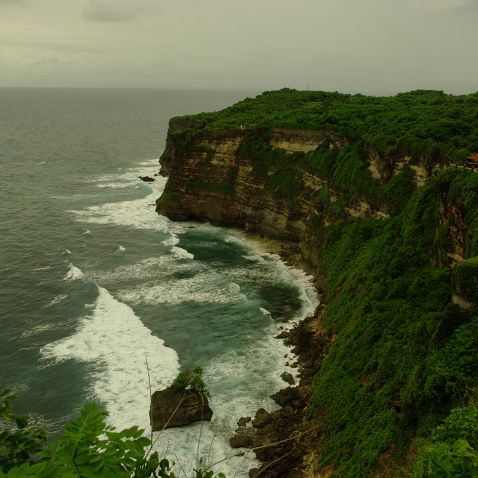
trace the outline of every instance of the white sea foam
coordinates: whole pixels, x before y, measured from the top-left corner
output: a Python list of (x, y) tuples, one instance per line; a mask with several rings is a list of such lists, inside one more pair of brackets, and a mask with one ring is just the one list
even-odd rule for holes
[(121, 182), (114, 182), (100, 183), (96, 185), (98, 188), (109, 189), (124, 189), (130, 187), (135, 184), (135, 181), (125, 181)]
[[(298, 321), (313, 315), (319, 303), (319, 298), (314, 283), (314, 277), (299, 269), (289, 266), (283, 262), (279, 255), (273, 253), (265, 252), (263, 242), (249, 239), (246, 235), (240, 232), (235, 231), (226, 238), (226, 242), (231, 242), (250, 249), (250, 253), (242, 257), (252, 262), (263, 263), (271, 268), (274, 279), (278, 282), (282, 282), (289, 285), (292, 284), (296, 286), (299, 292), (302, 307), (288, 323), (288, 328), (292, 328)], [(259, 268), (255, 270), (247, 269), (237, 269), (231, 272), (232, 277), (247, 277), (254, 280), (258, 280), (258, 275), (263, 274), (262, 270)]]
[(92, 206), (82, 210), (71, 211), (76, 217), (78, 221), (82, 222), (98, 224), (111, 224), (131, 227), (139, 229), (159, 230), (164, 232), (168, 232), (168, 219), (158, 215), (149, 203), (154, 199), (149, 196), (145, 198), (129, 201), (118, 202)]
[(126, 250), (126, 248), (124, 246), (120, 245), (119, 244), (117, 251), (121, 253), (121, 252), (125, 252)]
[(194, 259), (194, 255), (190, 253), (186, 250), (182, 248), (174, 246), (173, 246), (171, 250), (172, 253), (175, 258), (180, 259)]
[(88, 229), (86, 229), (83, 234), (91, 234), (90, 230)]
[(115, 202), (92, 206), (84, 209), (71, 211), (79, 222), (99, 224), (110, 224), (124, 226), (138, 229), (157, 230), (168, 235), (162, 242), (166, 245), (174, 246), (179, 242), (177, 235), (185, 230), (180, 223), (172, 223), (166, 217), (158, 215), (155, 210), (155, 202), (164, 190), (167, 178), (158, 176), (154, 182), (146, 184), (137, 177), (146, 175), (151, 176), (159, 169), (158, 159), (152, 159), (140, 163), (138, 167), (130, 168), (122, 174), (110, 174), (97, 178), (93, 181), (100, 187), (119, 188), (127, 187), (135, 184), (139, 187), (146, 187), (152, 192), (143, 198), (129, 201)]
[(55, 296), (47, 306), (48, 307), (55, 305), (65, 300), (68, 296), (67, 294), (60, 294), (56, 296)]
[(246, 260), (252, 262), (264, 262), (265, 258), (261, 256), (263, 255), (256, 254), (252, 254), (254, 255), (243, 255), (242, 257)]
[(41, 266), (43, 267), (38, 267), (32, 270), (35, 271), (45, 271), (51, 269), (51, 266)]
[(83, 318), (77, 331), (71, 336), (43, 347), (41, 351), (43, 358), (56, 361), (72, 359), (88, 362), (91, 366), (91, 376), (93, 380), (92, 394), (105, 405), (110, 413), (110, 422), (118, 427), (124, 428), (136, 424), (146, 429), (150, 428), (148, 415), (150, 399), (146, 363), (147, 359), (151, 377), (152, 390), (163, 389), (169, 385), (179, 370), (178, 356), (174, 350), (165, 346), (163, 340), (152, 335), (150, 331), (127, 305), (118, 301), (105, 289), (100, 287), (95, 308), (91, 314)]
[(73, 281), (81, 279), (85, 276), (82, 270), (70, 263), (68, 271), (64, 277), (65, 282), (66, 281)]
[[(139, 163), (134, 167), (127, 170), (128, 174), (135, 177), (144, 176), (149, 176), (151, 177), (159, 171), (159, 159), (151, 159), (143, 161)], [(162, 178), (161, 176), (157, 176), (158, 180)]]
[(259, 309), (262, 314), (266, 316), (268, 315), (272, 315), (271, 314), (267, 309), (260, 307)]
[(169, 227), (170, 221), (166, 218), (157, 214), (154, 207), (155, 201), (161, 194), (164, 188), (165, 180), (163, 177), (162, 180), (154, 181), (152, 191), (149, 195), (143, 198), (134, 200), (101, 204), (89, 207), (85, 209), (70, 211), (76, 216), (77, 220), (81, 222), (101, 224), (112, 224), (131, 227), (139, 229), (159, 230), (165, 232), (171, 231)]
[(187, 271), (196, 272), (201, 270), (201, 264), (188, 260), (179, 260), (171, 254), (160, 256), (147, 258), (132, 264), (119, 266), (112, 270), (106, 271), (97, 271), (91, 274), (92, 278), (101, 282), (113, 282), (121, 280), (127, 277), (131, 280), (139, 280), (143, 281), (149, 279), (157, 282), (158, 279), (163, 278), (180, 271)]
[(71, 251), (69, 249), (65, 249), (62, 251), (62, 255), (71, 255)]
[[(95, 177), (94, 179), (89, 179), (84, 182), (98, 184), (127, 184), (127, 183), (131, 184), (137, 182), (137, 178), (133, 175), (123, 172), (119, 173), (110, 173)], [(122, 170), (122, 168), (119, 169)]]
[(213, 273), (209, 272), (199, 273), (191, 277), (177, 279), (172, 277), (168, 282), (158, 283), (146, 283), (136, 288), (120, 290), (119, 294), (122, 300), (134, 305), (141, 304), (177, 304), (190, 301), (193, 302), (223, 304), (230, 304), (242, 302), (248, 299), (241, 291), (239, 285), (234, 283), (223, 284), (220, 276), (215, 278)]
[(168, 237), (168, 238), (160, 242), (164, 245), (169, 246), (173, 246), (177, 245), (180, 241), (179, 239), (176, 235), (172, 234)]
[(51, 324), (46, 324), (35, 326), (30, 329), (26, 330), (21, 334), (20, 338), (26, 338), (32, 336), (34, 336), (46, 331), (58, 329), (58, 324), (53, 324), (49, 323)]
[(139, 166), (151, 167), (153, 166), (157, 169), (158, 169), (159, 163), (159, 158), (150, 158), (139, 163)]

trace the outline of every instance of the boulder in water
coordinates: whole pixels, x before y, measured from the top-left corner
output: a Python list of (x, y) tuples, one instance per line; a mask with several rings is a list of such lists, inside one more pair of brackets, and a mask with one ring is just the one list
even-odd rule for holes
[(155, 179), (149, 176), (141, 176), (138, 178), (145, 182), (154, 182), (155, 180)]
[(152, 395), (150, 411), (150, 420), (153, 431), (176, 427), (185, 426), (197, 421), (210, 421), (212, 417), (212, 411), (208, 403), (207, 397), (195, 390), (182, 390), (170, 388), (161, 391), (157, 391)]

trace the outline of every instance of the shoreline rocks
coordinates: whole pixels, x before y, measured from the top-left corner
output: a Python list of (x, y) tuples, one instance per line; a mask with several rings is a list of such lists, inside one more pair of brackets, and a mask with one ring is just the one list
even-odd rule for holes
[(263, 409), (257, 411), (251, 426), (243, 426), (249, 424), (243, 418), (239, 419), (235, 434), (230, 440), (230, 446), (251, 448), (262, 465), (249, 471), (250, 478), (296, 478), (303, 475), (305, 470), (310, 466), (314, 448), (320, 436), (320, 430), (317, 422), (313, 420), (307, 408), (312, 392), (313, 377), (323, 361), (333, 337), (322, 329), (320, 322), (325, 306), (319, 306), (314, 316), (303, 320), (281, 338), (287, 343), (293, 346), (293, 352), (298, 358), (300, 382), (296, 385), (286, 387), (270, 396), (281, 408), (270, 413)]
[(149, 176), (139, 176), (139, 180), (140, 179), (144, 182), (151, 183), (149, 182), (154, 182), (155, 180), (155, 179)]

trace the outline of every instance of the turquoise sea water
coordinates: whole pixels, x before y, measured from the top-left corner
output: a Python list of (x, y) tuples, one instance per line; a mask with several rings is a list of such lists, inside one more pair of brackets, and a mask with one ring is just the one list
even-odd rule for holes
[[(0, 387), (15, 385), (21, 396), (18, 411), (32, 413), (55, 433), (73, 417), (85, 400), (97, 400), (109, 410), (111, 422), (120, 427), (136, 425), (148, 429), (149, 394), (146, 361), (149, 367), (154, 390), (168, 386), (181, 366), (202, 365), (212, 397), (213, 421), (200, 431), (201, 425), (166, 431), (158, 438), (156, 446), (186, 468), (195, 464), (199, 431), (202, 435), (199, 455), (213, 462), (232, 452), (226, 443), (239, 416), (252, 414), (259, 406), (274, 407), (268, 395), (283, 386), (279, 377), (291, 353), (281, 342), (273, 338), (283, 320), (293, 321), (313, 311), (317, 300), (312, 286), (305, 274), (285, 266), (277, 256), (268, 254), (236, 232), (201, 224), (173, 223), (153, 211), (166, 180), (159, 177), (153, 184), (144, 184), (137, 176), (158, 172), (158, 158), (164, 147), (168, 119), (174, 115), (219, 109), (245, 96), (242, 92), (221, 93), (148, 90), (0, 89), (0, 227)], [(254, 461), (250, 457), (221, 464), (222, 469), (240, 477)]]

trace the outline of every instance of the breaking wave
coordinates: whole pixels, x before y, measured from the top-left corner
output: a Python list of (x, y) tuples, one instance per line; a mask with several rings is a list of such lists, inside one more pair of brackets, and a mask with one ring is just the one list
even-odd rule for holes
[(44, 358), (57, 362), (74, 359), (89, 363), (91, 376), (93, 380), (92, 387), (93, 396), (101, 401), (110, 412), (110, 421), (117, 427), (124, 428), (136, 424), (146, 429), (149, 429), (149, 402), (150, 398), (146, 362), (148, 362), (153, 389), (163, 389), (169, 385), (179, 370), (178, 356), (174, 350), (165, 346), (163, 340), (152, 335), (151, 331), (147, 329), (129, 306), (116, 300), (106, 289), (99, 287), (99, 293), (93, 312), (82, 319), (76, 333), (71, 336), (43, 347), (41, 351)]

